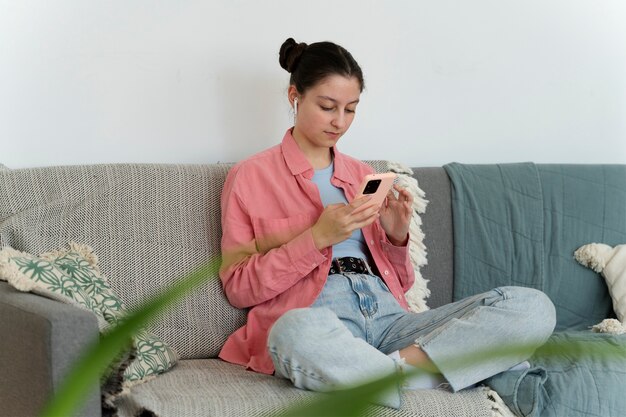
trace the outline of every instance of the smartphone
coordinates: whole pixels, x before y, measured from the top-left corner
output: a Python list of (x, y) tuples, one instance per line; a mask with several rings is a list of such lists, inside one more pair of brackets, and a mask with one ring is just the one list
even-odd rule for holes
[(387, 173), (375, 174), (370, 174), (365, 176), (354, 199), (364, 196), (369, 195), (371, 196), (371, 200), (362, 207), (364, 208), (382, 204), (391, 188), (396, 177), (396, 173), (388, 172)]

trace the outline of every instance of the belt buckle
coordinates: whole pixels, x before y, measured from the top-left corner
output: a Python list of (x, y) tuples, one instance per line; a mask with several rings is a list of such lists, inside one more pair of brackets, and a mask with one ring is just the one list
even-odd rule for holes
[(336, 268), (337, 272), (335, 273), (339, 274), (342, 274), (344, 271), (343, 267), (343, 263), (341, 262), (340, 258), (334, 258), (332, 261), (332, 265)]
[(344, 266), (344, 262), (341, 260), (344, 258), (333, 258), (331, 262), (331, 267), (332, 265), (331, 272), (333, 268), (334, 269), (335, 269), (334, 273), (339, 274), (343, 274), (344, 272), (348, 272)]

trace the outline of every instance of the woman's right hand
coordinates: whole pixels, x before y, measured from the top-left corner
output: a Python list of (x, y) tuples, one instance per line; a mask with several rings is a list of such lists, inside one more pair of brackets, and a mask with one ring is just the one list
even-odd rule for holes
[(321, 214), (317, 222), (311, 228), (315, 244), (318, 249), (322, 249), (341, 242), (349, 238), (353, 231), (369, 225), (375, 221), (379, 216), (380, 206), (367, 207), (367, 203), (370, 199), (369, 195), (354, 200), (352, 203), (348, 204), (341, 203), (328, 205)]

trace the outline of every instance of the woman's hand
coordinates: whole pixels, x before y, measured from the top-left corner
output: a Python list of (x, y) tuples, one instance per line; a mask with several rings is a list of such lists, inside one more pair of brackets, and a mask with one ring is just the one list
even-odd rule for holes
[(380, 219), (381, 225), (385, 231), (390, 242), (396, 246), (402, 246), (407, 245), (410, 223), (413, 213), (412, 205), (413, 201), (412, 195), (406, 190), (394, 184), (394, 188), (399, 192), (397, 198), (391, 189), (380, 210)]
[(379, 216), (380, 207), (367, 207), (367, 203), (371, 198), (366, 196), (354, 200), (353, 202), (347, 205), (342, 203), (328, 205), (321, 214), (317, 222), (311, 228), (316, 247), (322, 249), (343, 241), (350, 237), (353, 231), (369, 225), (375, 221)]

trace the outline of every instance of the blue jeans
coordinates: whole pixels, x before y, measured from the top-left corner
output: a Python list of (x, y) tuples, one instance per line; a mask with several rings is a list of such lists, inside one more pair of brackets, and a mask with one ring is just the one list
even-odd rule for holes
[[(520, 287), (502, 287), (431, 310), (420, 313), (407, 312), (398, 303), (378, 276), (364, 274), (347, 273), (330, 275), (321, 293), (311, 307), (291, 310), (286, 313), (273, 325), (268, 338), (268, 348), (278, 376), (290, 379), (295, 387), (324, 392), (348, 387), (396, 373), (398, 366), (387, 354), (414, 344), (418, 345), (429, 357), (449, 383), (452, 391), (458, 391), (503, 371), (529, 358), (534, 349), (547, 341), (555, 326), (555, 309), (548, 297), (538, 290)], [(531, 347), (527, 351), (514, 355), (454, 361), (473, 352), (509, 344), (517, 344)], [(380, 404), (400, 408), (400, 389), (396, 390), (374, 401)]]

